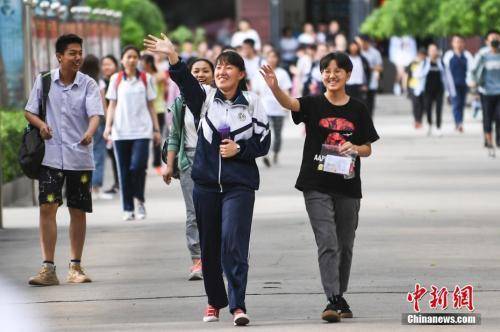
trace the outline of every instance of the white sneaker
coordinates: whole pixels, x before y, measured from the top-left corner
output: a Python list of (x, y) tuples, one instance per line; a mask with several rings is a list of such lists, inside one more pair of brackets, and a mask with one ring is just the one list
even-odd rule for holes
[(435, 134), (436, 132), (436, 136), (439, 137), (443, 137), (443, 133), (441, 129), (439, 128), (437, 128)]
[(236, 309), (236, 310), (233, 315), (233, 321), (235, 326), (245, 326), (249, 324), (250, 320), (248, 315), (240, 309)]
[(146, 211), (144, 203), (139, 203), (138, 207), (137, 208), (137, 218), (138, 220), (142, 220), (146, 218)]
[(135, 219), (134, 213), (129, 211), (125, 211), (123, 217), (123, 221), (130, 221)]
[(428, 127), (427, 136), (429, 137), (433, 136), (433, 130), (432, 126), (430, 126)]
[(115, 197), (114, 196), (108, 193), (102, 192), (101, 191), (98, 195), (98, 198), (104, 200), (111, 200)]

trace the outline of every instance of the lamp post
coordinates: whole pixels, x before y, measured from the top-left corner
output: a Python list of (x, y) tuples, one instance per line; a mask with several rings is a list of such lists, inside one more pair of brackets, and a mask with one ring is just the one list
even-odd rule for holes
[[(55, 16), (57, 20), (58, 16), (58, 11), (61, 6), (61, 4), (57, 1), (55, 1), (51, 3), (50, 8), (51, 11)], [(59, 23), (56, 19), (56, 34), (59, 35), (60, 30), (59, 27)], [(49, 35), (51, 32), (52, 31), (49, 31)]]
[[(59, 19), (58, 28), (58, 35), (61, 35), (61, 25), (63, 21), (65, 21), (68, 12), (68, 8), (66, 5), (62, 5), (58, 8), (57, 13), (57, 15)], [(65, 32), (66, 31), (62, 31), (64, 34)]]
[(46, 66), (47, 64), (46, 70), (50, 70), (51, 66), (50, 61), (50, 41), (49, 30), (48, 17), (48, 13), (50, 9), (50, 2), (48, 1), (42, 1), (39, 6), (43, 12), (43, 16), (45, 25), (45, 30), (46, 50), (46, 62), (47, 60)]
[(24, 31), (24, 85), (25, 97), (28, 98), (31, 90), (31, 86), (33, 81), (33, 64), (32, 57), (33, 53), (32, 42), (32, 25), (31, 27), (32, 20), (33, 10), (39, 1), (35, 0), (23, 0), (24, 8), (24, 25), (23, 23)]

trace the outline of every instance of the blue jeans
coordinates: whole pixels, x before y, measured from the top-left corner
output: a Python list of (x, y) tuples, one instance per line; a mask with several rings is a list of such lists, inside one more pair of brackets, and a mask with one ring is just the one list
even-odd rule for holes
[(106, 142), (103, 137), (103, 133), (105, 129), (105, 124), (101, 123), (97, 129), (93, 137), (93, 154), (94, 158), (95, 170), (93, 171), (92, 184), (93, 187), (103, 187), (103, 181), (105, 165), (106, 149)]
[[(220, 309), (229, 305), (231, 314), (238, 308), (246, 312), (245, 298), (248, 270), (248, 253), (255, 194), (252, 190), (237, 189), (222, 193), (206, 190), (195, 184), (193, 192), (193, 198), (200, 239), (203, 276), (204, 284), (209, 304)], [(227, 279), (228, 285), (228, 294), (226, 291), (222, 274), (222, 269)]]
[(462, 124), (463, 122), (463, 111), (464, 111), (467, 92), (467, 86), (455, 86), (456, 92), (456, 96), (451, 98), (452, 105), (452, 109), (455, 122), (455, 125), (458, 126)]
[(134, 212), (134, 198), (138, 199), (139, 201), (144, 202), (145, 200), (144, 196), (147, 164), (149, 153), (149, 139), (138, 139), (136, 140), (118, 140), (114, 141), (114, 149), (117, 162), (119, 176), (123, 210), (129, 212)]

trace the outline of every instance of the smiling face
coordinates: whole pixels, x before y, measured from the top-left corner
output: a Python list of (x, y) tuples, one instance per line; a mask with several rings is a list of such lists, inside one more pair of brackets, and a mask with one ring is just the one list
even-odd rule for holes
[(135, 70), (137, 67), (139, 59), (139, 54), (133, 49), (129, 49), (124, 53), (122, 57), (121, 62), (124, 68), (128, 70)]
[(82, 46), (77, 43), (70, 43), (67, 47), (63, 53), (56, 53), (57, 58), (60, 64), (61, 69), (66, 71), (70, 71), (75, 73), (79, 70), (82, 63), (83, 55)]
[(266, 58), (267, 64), (271, 66), (272, 68), (276, 68), (278, 66), (279, 62), (279, 58), (276, 52), (272, 51), (270, 52), (269, 52)]
[(101, 63), (101, 68), (103, 76), (108, 78), (117, 71), (118, 68), (112, 60), (108, 58), (104, 58)]
[(322, 80), (325, 87), (328, 91), (332, 92), (336, 92), (341, 90), (345, 88), (345, 83), (349, 80), (350, 76), (350, 71), (349, 73), (345, 70), (338, 67), (336, 61), (332, 60), (328, 65), (322, 72)]
[(208, 85), (211, 85), (213, 81), (214, 74), (211, 68), (207, 62), (205, 61), (198, 61), (193, 64), (191, 69), (191, 73), (200, 83)]
[(215, 68), (215, 81), (217, 88), (223, 91), (229, 91), (237, 87), (239, 83), (239, 81), (245, 77), (245, 72), (240, 70), (238, 67), (227, 62), (219, 61)]

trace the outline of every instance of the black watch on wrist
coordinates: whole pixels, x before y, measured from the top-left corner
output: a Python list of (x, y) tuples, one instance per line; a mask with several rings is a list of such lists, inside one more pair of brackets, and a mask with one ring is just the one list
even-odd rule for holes
[(161, 131), (158, 129), (153, 129), (154, 134), (155, 133), (159, 133)]

